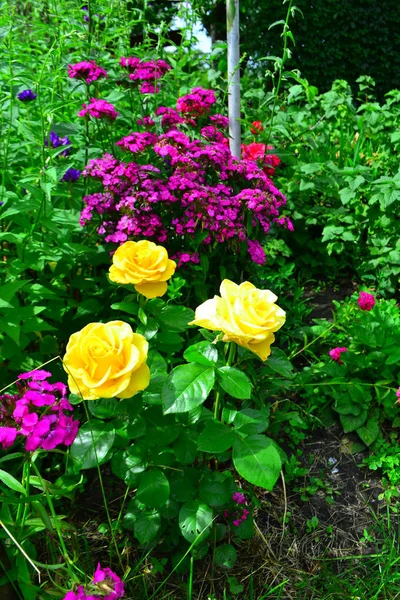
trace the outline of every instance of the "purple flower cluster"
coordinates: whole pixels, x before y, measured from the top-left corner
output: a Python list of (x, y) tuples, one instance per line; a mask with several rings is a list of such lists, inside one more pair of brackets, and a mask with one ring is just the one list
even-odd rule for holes
[(24, 90), (17, 94), (17, 97), (20, 101), (25, 102), (29, 102), (34, 100), (37, 98), (37, 94), (34, 93), (32, 89), (26, 89), (28, 90)]
[(93, 580), (89, 587), (91, 589), (87, 592), (83, 586), (79, 586), (76, 591), (69, 591), (63, 599), (64, 600), (117, 600), (124, 597), (124, 584), (119, 576), (107, 567), (102, 569), (100, 563), (99, 563), (93, 577)]
[(147, 93), (154, 94), (159, 92), (157, 81), (165, 75), (172, 67), (165, 61), (160, 59), (158, 60), (143, 61), (136, 57), (121, 57), (120, 61), (120, 65), (128, 70), (128, 76), (131, 81), (141, 84), (140, 91), (142, 94)]
[(190, 93), (182, 97), (178, 98), (176, 107), (178, 112), (185, 114), (194, 115), (196, 116), (209, 113), (212, 105), (216, 103), (216, 97), (213, 90), (197, 87), (192, 89)]
[(103, 68), (96, 64), (96, 62), (92, 60), (93, 61), (84, 61), (74, 64), (68, 64), (68, 74), (70, 78), (83, 79), (88, 85), (95, 81), (103, 77), (108, 79), (108, 74)]
[(88, 104), (82, 104), (83, 109), (77, 113), (79, 117), (85, 117), (89, 115), (95, 118), (107, 118), (111, 120), (115, 120), (118, 114), (113, 105), (105, 100), (92, 98)]
[[(235, 159), (231, 154), (228, 140), (221, 129), (227, 127), (227, 118), (222, 115), (204, 115), (216, 98), (213, 91), (196, 88), (192, 93), (178, 100), (178, 106), (189, 107), (194, 115), (195, 106), (203, 121), (200, 135), (190, 135), (180, 129), (180, 124), (197, 126), (195, 121), (168, 107), (159, 107), (156, 114), (161, 117), (162, 134), (156, 134), (151, 131), (133, 132), (116, 142), (118, 147), (133, 155), (133, 162), (124, 162), (108, 154), (91, 161), (82, 174), (102, 183), (102, 191), (85, 196), (80, 222), (84, 226), (96, 216), (101, 215), (98, 233), (105, 236), (105, 241), (120, 244), (129, 239), (146, 238), (166, 245), (170, 254), (178, 257), (178, 264), (188, 263), (187, 255), (199, 251), (199, 246), (213, 248), (217, 242), (224, 244), (234, 253), (238, 253), (242, 242), (247, 242), (251, 259), (258, 264), (265, 263), (265, 254), (259, 242), (269, 231), (273, 222), (287, 226), (286, 216), (280, 220), (280, 210), (287, 200), (255, 161)], [(151, 118), (146, 116), (145, 127), (150, 126)]]
[(0, 396), (0, 443), (4, 450), (12, 445), (18, 436), (26, 437), (25, 450), (34, 451), (38, 449), (51, 450), (62, 444), (69, 446), (73, 443), (78, 431), (79, 422), (65, 412), (74, 410), (67, 398), (67, 388), (62, 382), (51, 384), (47, 380), (52, 374), (43, 370), (35, 370), (20, 375), (16, 386), (18, 391), (15, 395), (5, 394)]
[(228, 511), (224, 510), (224, 516), (227, 518), (232, 518), (232, 524), (237, 527), (246, 520), (251, 511), (244, 507), (248, 505), (244, 494), (240, 492), (233, 493), (232, 500), (239, 506), (243, 506), (241, 514), (236, 510), (232, 512), (232, 514)]
[[(70, 146), (71, 142), (67, 136), (60, 138), (55, 132), (51, 131), (47, 139), (45, 139), (45, 146), (49, 146), (55, 149), (64, 146)], [(70, 153), (70, 149), (67, 147), (64, 151), (60, 152), (60, 155), (64, 156), (68, 156)]]

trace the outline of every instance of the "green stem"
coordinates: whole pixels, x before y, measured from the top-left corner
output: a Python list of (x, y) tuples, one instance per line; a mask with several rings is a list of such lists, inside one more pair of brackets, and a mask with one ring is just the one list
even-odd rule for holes
[(216, 392), (214, 404), (214, 418), (217, 420), (219, 420), (219, 404), (221, 392), (220, 394), (220, 388), (218, 384), (218, 388)]
[[(105, 510), (112, 540), (121, 569), (124, 570), (123, 564), (117, 543), (108, 506), (104, 488), (104, 486), (100, 466), (97, 458), (97, 454), (93, 432), (92, 430), (91, 432), (93, 448), (96, 459), (96, 463), (101, 491)], [(90, 416), (88, 411), (86, 402), (82, 402), (86, 413), (87, 421), (90, 422)]]
[(231, 341), (229, 349), (227, 362), (227, 366), (231, 366), (234, 360), (236, 352), (236, 345), (233, 341), (232, 343)]
[(73, 573), (71, 570), (71, 566), (73, 562), (70, 557), (63, 538), (56, 512), (55, 511), (52, 499), (50, 494), (47, 488), (47, 483), (43, 479), (39, 470), (36, 465), (34, 461), (31, 461), (31, 464), (41, 484), (43, 490), (45, 494), (46, 498), (53, 520), (53, 525), (57, 532), (63, 557), (66, 563), (71, 579), (73, 578)]

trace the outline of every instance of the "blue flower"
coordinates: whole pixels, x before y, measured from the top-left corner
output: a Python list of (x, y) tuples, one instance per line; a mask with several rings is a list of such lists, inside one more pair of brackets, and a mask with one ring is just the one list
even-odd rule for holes
[[(67, 136), (60, 138), (55, 132), (51, 131), (49, 135), (49, 139), (45, 139), (45, 146), (49, 146), (49, 142), (50, 142), (50, 146), (54, 148), (57, 148), (61, 146), (70, 146), (71, 142)], [(70, 151), (69, 147), (67, 149), (60, 153), (60, 154), (64, 156), (68, 156), (70, 152)]]
[(20, 101), (25, 102), (33, 101), (37, 98), (37, 94), (36, 94), (30, 89), (26, 89), (28, 90), (24, 90), (17, 95), (17, 97)]
[(69, 168), (65, 173), (62, 178), (61, 181), (69, 182), (73, 183), (77, 181), (81, 175), (81, 171), (73, 168)]

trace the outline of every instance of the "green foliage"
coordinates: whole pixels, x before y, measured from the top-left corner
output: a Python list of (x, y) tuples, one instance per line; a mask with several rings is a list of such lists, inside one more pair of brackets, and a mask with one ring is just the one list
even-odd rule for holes
[[(398, 31), (400, 22), (400, 10), (396, 0), (383, 0), (378, 6), (372, 2), (359, 3), (355, 0), (316, 0), (311, 3), (306, 0), (296, 0), (292, 7), (290, 50), (288, 68), (300, 69), (302, 75), (322, 91), (327, 91), (335, 79), (345, 79), (355, 88), (357, 79), (364, 75), (372, 77), (377, 83), (377, 88), (381, 97), (387, 92), (400, 86), (400, 80), (394, 72), (399, 70), (400, 60)], [(240, 4), (240, 29), (241, 49), (249, 59), (249, 69), (260, 68), (261, 60), (274, 60), (282, 54), (282, 31), (288, 6), (279, 0), (260, 0), (256, 5), (250, 0), (243, 0)], [(209, 0), (198, 4), (202, 11), (202, 20), (214, 40), (226, 40), (226, 27), (224, 15), (224, 1)], [(375, 36), (378, 28), (381, 36)]]

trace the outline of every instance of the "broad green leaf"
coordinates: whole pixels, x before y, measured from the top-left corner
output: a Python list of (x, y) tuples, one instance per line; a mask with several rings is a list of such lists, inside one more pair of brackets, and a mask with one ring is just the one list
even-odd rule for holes
[(26, 491), (25, 489), (19, 481), (13, 476), (7, 472), (3, 470), (0, 469), (0, 481), (1, 481), (9, 488), (16, 492), (26, 495)]
[(234, 547), (230, 544), (225, 544), (216, 548), (214, 556), (215, 563), (219, 566), (227, 568), (232, 568), (235, 564), (237, 560), (237, 553)]
[(156, 537), (160, 528), (161, 522), (161, 518), (159, 512), (155, 510), (148, 510), (139, 514), (135, 520), (134, 525), (134, 536), (136, 537), (140, 544), (144, 545), (149, 543), (153, 541)]
[(70, 451), (72, 456), (80, 462), (80, 469), (87, 469), (92, 468), (103, 462), (112, 446), (115, 438), (115, 431), (111, 424), (98, 421), (92, 421), (84, 424), (79, 430), (76, 438), (71, 447)]
[(367, 418), (368, 413), (368, 409), (362, 409), (358, 415), (344, 414), (340, 414), (340, 419), (344, 432), (347, 433), (358, 430), (359, 428), (363, 426)]
[(167, 329), (174, 332), (182, 332), (189, 328), (188, 323), (194, 319), (194, 312), (192, 309), (181, 306), (166, 305), (168, 306), (163, 307), (161, 311), (157, 316), (158, 319), (163, 329)]
[(222, 388), (231, 396), (238, 399), (250, 399), (252, 390), (252, 383), (246, 374), (242, 371), (233, 367), (226, 366), (218, 369), (217, 372), (217, 378)]
[(207, 366), (213, 366), (217, 362), (218, 356), (218, 352), (215, 346), (206, 341), (203, 341), (188, 347), (185, 351), (183, 355), (186, 361), (198, 363)]
[(184, 504), (181, 509), (179, 515), (179, 527), (184, 538), (190, 543), (199, 543), (205, 540), (209, 536), (213, 519), (213, 513), (211, 508), (207, 504), (203, 504), (197, 501), (192, 501)]
[(139, 475), (147, 468), (146, 452), (143, 447), (138, 444), (134, 444), (127, 449), (115, 453), (111, 461), (111, 467), (114, 474), (128, 484), (133, 485), (137, 484)]
[(271, 370), (286, 378), (293, 378), (293, 367), (291, 363), (283, 351), (278, 348), (273, 348), (271, 354), (268, 358), (265, 371)]
[(207, 398), (214, 384), (215, 378), (215, 369), (194, 363), (176, 367), (170, 374), (162, 389), (162, 398), (164, 414), (188, 412), (203, 403)]
[(261, 487), (269, 491), (272, 490), (279, 476), (281, 469), (281, 460), (278, 452), (270, 439), (263, 435), (255, 434), (244, 439), (236, 438), (233, 448), (233, 463), (238, 473), (245, 479), (254, 485)]
[(220, 509), (232, 502), (232, 496), (237, 489), (232, 475), (230, 471), (221, 472), (215, 471), (217, 472), (206, 472), (200, 483), (199, 490), (199, 499), (213, 507)]
[(216, 420), (208, 420), (203, 430), (200, 434), (198, 440), (198, 448), (202, 451), (212, 453), (220, 453), (229, 449), (232, 445), (234, 441), (234, 434), (231, 428)]
[(95, 400), (88, 402), (89, 411), (96, 417), (102, 419), (109, 418), (115, 416), (117, 411), (118, 401), (114, 398), (105, 398), (103, 399)]
[(379, 435), (380, 431), (378, 423), (375, 419), (369, 419), (365, 425), (361, 427), (359, 427), (356, 431), (359, 436), (364, 443), (368, 446), (375, 442)]
[(148, 507), (153, 508), (160, 508), (164, 506), (170, 495), (170, 486), (168, 480), (162, 471), (154, 469), (143, 474), (141, 477), (138, 489), (136, 495), (137, 499)]

